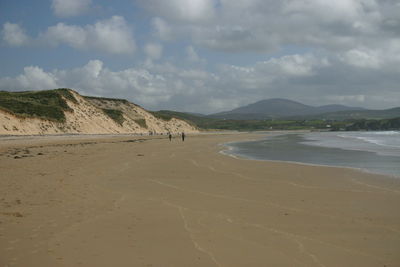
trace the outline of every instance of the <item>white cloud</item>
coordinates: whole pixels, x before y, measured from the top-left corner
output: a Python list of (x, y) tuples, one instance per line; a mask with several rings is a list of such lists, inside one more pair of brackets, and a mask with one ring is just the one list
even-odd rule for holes
[(25, 88), (28, 88), (33, 85), (37, 88), (44, 88), (44, 89), (57, 87), (57, 79), (53, 74), (44, 72), (41, 68), (33, 66), (28, 67), (24, 68), (24, 74), (17, 77), (17, 80), (20, 85)]
[(29, 43), (29, 37), (26, 35), (24, 30), (20, 25), (7, 22), (3, 25), (2, 36), (3, 34), (3, 40), (8, 44), (12, 46), (21, 46), (25, 45)]
[(114, 16), (109, 19), (98, 21), (92, 25), (91, 24), (83, 26), (60, 23), (50, 27), (44, 32), (39, 34), (37, 38), (31, 38), (25, 34), (24, 29), (17, 24), (7, 23), (3, 24), (3, 37), (4, 41), (13, 46), (23, 46), (32, 43), (43, 45), (57, 46), (61, 44), (65, 44), (76, 49), (83, 50), (95, 50), (115, 54), (133, 54), (136, 49), (136, 45), (131, 28), (123, 17), (119, 16)]
[(83, 71), (87, 77), (93, 78), (97, 78), (100, 76), (101, 72), (103, 69), (103, 62), (99, 60), (90, 60), (87, 65), (80, 69), (77, 69)]
[(135, 43), (133, 37), (132, 32), (130, 28), (123, 17), (119, 16), (114, 16), (109, 19), (97, 22), (94, 26), (90, 25), (86, 26), (87, 33), (91, 41), (96, 45), (93, 46), (100, 50), (107, 51), (111, 53), (120, 54), (126, 54), (133, 53), (135, 49)]
[(221, 68), (221, 75), (228, 83), (230, 87), (237, 87), (246, 90), (258, 90), (273, 87), (277, 84), (286, 83), (291, 79), (306, 78), (316, 75), (318, 71), (329, 66), (328, 60), (324, 58), (320, 59), (313, 55), (308, 54), (304, 55), (289, 55), (258, 62), (256, 64), (246, 67), (241, 67), (233, 65), (226, 65)]
[(56, 16), (61, 17), (70, 17), (80, 15), (84, 13), (89, 10), (92, 1), (90, 0), (52, 0), (52, 4), (51, 6)]
[[(133, 96), (134, 100), (144, 105), (149, 106), (158, 104), (169, 100), (173, 95), (181, 93), (184, 88), (179, 89), (173, 86), (177, 80), (181, 80), (177, 72), (172, 72), (166, 68), (162, 68), (153, 70), (142, 67), (130, 68), (119, 71), (112, 71), (105, 67), (102, 61), (96, 60), (91, 60), (84, 66), (68, 70), (55, 70), (47, 72), (36, 66), (32, 66), (24, 68), (24, 73), (15, 77), (6, 77), (0, 78), (0, 89), (11, 90), (37, 90), (61, 87), (73, 88), (85, 94), (120, 97), (124, 97), (129, 98)], [(163, 73), (162, 69), (168, 71)], [(174, 79), (167, 78), (174, 77)]]
[(289, 14), (291, 13), (304, 14), (310, 15), (314, 17), (318, 17), (324, 21), (328, 22), (331, 21), (335, 21), (341, 18), (345, 20), (352, 20), (358, 17), (361, 11), (363, 13), (363, 7), (375, 8), (374, 1), (342, 0), (330, 1), (318, 0), (305, 0), (301, 1), (289, 1), (284, 4), (284, 11)]
[(24, 68), (24, 73), (19, 75), (14, 78), (6, 77), (0, 78), (0, 88), (7, 90), (39, 90), (57, 88), (58, 86), (57, 79), (54, 74), (45, 72), (44, 70), (36, 66), (29, 66)]
[(94, 24), (85, 26), (71, 25), (60, 23), (50, 27), (36, 38), (36, 42), (47, 45), (57, 46), (61, 44), (65, 44), (80, 50), (90, 50), (92, 49), (113, 54), (131, 54), (135, 51), (136, 46), (132, 31), (124, 18), (120, 16), (114, 16), (109, 19), (98, 21)]
[[(27, 88), (28, 83), (21, 84), (20, 80), (26, 80), (27, 72), (15, 78), (4, 78), (0, 80), (0, 88), (6, 88), (12, 84), (11, 88), (32, 89), (44, 89), (53, 86), (74, 88), (86, 94), (129, 98), (148, 108), (156, 109), (163, 108), (174, 108), (180, 110), (203, 112), (212, 112), (244, 104), (251, 99), (261, 97), (266, 91), (271, 91), (276, 84), (283, 83), (292, 77), (310, 76), (317, 65), (322, 63), (310, 56), (293, 55), (261, 62), (249, 67), (226, 66), (216, 73), (212, 73), (200, 68), (179, 68), (169, 63), (157, 64), (152, 63), (118, 71), (113, 71), (105, 67), (102, 61), (96, 60), (89, 61), (85, 66), (69, 70), (57, 70), (49, 72), (41, 71), (43, 76), (55, 82), (46, 86)], [(32, 86), (39, 83), (35, 82)]]
[(149, 58), (153, 60), (157, 60), (161, 58), (163, 50), (163, 46), (161, 44), (155, 43), (149, 43), (144, 46), (144, 50), (146, 54)]
[(319, 60), (311, 55), (297, 55), (292, 55), (284, 56), (278, 59), (274, 58), (262, 63), (265, 65), (273, 68), (278, 67), (282, 73), (291, 76), (308, 76), (313, 75), (313, 67), (321, 67), (326, 63), (326, 60)]
[(197, 80), (203, 80), (207, 79), (210, 74), (209, 73), (202, 70), (192, 69), (188, 70), (184, 70), (178, 74), (181, 77)]
[(159, 38), (162, 40), (171, 40), (172, 38), (172, 30), (170, 26), (162, 19), (158, 17), (152, 19), (152, 26), (154, 29), (154, 34)]
[(140, 3), (146, 8), (152, 12), (159, 14), (169, 19), (178, 21), (187, 22), (204, 22), (214, 17), (215, 15), (215, 0), (170, 0), (166, 1), (154, 0), (141, 0)]
[(39, 38), (46, 43), (50, 44), (55, 46), (61, 43), (65, 43), (75, 48), (82, 49), (87, 48), (88, 39), (88, 33), (83, 27), (72, 25), (67, 25), (63, 23), (58, 23), (57, 25), (49, 27), (46, 32), (42, 34)]
[(338, 54), (338, 57), (343, 63), (360, 68), (361, 69), (383, 70), (389, 73), (394, 72), (400, 73), (400, 69), (398, 67), (400, 63), (400, 38), (389, 40), (378, 47), (374, 48), (369, 48), (364, 45), (345, 51), (342, 53)]
[(381, 66), (381, 62), (379, 56), (376, 51), (361, 50), (357, 49), (353, 49), (348, 51), (341, 56), (341, 60), (348, 64), (363, 68), (371, 68), (375, 69), (380, 67)]
[(192, 62), (199, 62), (203, 61), (199, 56), (193, 46), (188, 46), (186, 49), (186, 55), (188, 60)]
[(23, 74), (13, 77), (6, 77), (0, 78), (0, 89), (9, 90), (35, 90), (48, 89), (62, 87), (73, 88), (86, 95), (95, 95), (127, 98), (148, 108), (155, 108), (160, 107), (165, 103), (173, 102), (182, 97), (184, 98), (189, 97), (188, 103), (183, 103), (186, 109), (190, 109), (193, 102), (201, 94), (198, 90), (204, 89), (208, 80), (214, 79), (212, 75), (204, 71), (198, 70), (187, 70), (177, 68), (168, 64), (152, 64), (148, 66), (139, 66), (118, 71), (113, 71), (105, 67), (103, 62), (99, 60), (91, 60), (86, 65), (72, 69), (47, 71), (47, 72), (38, 67), (26, 67)]
[[(398, 12), (400, 8), (395, 1), (359, 0), (339, 0), (335, 1), (315, 0), (288, 0), (284, 1), (268, 0), (203, 0), (194, 1), (178, 0), (167, 1), (161, 0), (138, 1), (153, 16), (157, 17), (156, 32), (168, 32), (167, 37), (172, 38), (190, 38), (194, 44), (204, 46), (212, 49), (230, 52), (262, 51), (273, 52), (287, 46), (308, 47), (315, 49), (322, 49), (333, 53), (342, 52), (364, 45), (369, 49), (375, 49), (389, 40), (397, 39), (399, 35), (400, 17)], [(163, 31), (161, 25), (168, 25), (167, 30)]]

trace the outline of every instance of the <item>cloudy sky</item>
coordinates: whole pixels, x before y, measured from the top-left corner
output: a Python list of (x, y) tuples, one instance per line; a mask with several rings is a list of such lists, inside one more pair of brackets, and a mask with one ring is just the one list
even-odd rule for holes
[(12, 1), (0, 0), (0, 22), (1, 30), (0, 53), (0, 90), (38, 90), (65, 87), (72, 88), (83, 94), (110, 97), (126, 98), (149, 109), (168, 109), (194, 112), (209, 113), (227, 110), (266, 98), (287, 98), (312, 105), (320, 105), (334, 103), (378, 109), (400, 106), (400, 0), (392, 0), (167, 0), (24, 0)]

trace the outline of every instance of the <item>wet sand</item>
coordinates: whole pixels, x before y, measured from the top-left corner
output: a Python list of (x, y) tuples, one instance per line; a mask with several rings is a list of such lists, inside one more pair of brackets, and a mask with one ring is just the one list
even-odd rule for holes
[(310, 166), (286, 163), (254, 161), (234, 158), (218, 153), (222, 148), (220, 143), (256, 138), (257, 135), (236, 134), (192, 135), (183, 142), (177, 138), (170, 143), (166, 136), (160, 137), (107, 136), (26, 138), (0, 138), (0, 266), (245, 266), (400, 266), (400, 181), (386, 177), (339, 168)]

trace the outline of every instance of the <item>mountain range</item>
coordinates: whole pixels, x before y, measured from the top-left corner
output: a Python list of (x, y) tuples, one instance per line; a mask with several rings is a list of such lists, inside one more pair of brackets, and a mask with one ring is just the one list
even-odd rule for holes
[(249, 120), (283, 119), (330, 119), (334, 120), (357, 119), (365, 118), (378, 119), (388, 118), (400, 116), (400, 107), (391, 109), (381, 110), (370, 110), (360, 107), (353, 107), (335, 104), (319, 106), (306, 105), (292, 100), (277, 98), (263, 100), (228, 111), (221, 112), (209, 115), (206, 117), (218, 119)]

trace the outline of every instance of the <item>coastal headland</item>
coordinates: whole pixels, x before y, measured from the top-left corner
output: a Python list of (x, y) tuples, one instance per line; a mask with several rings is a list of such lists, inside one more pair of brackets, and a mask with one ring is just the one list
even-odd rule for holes
[(343, 168), (311, 166), (287, 163), (258, 161), (239, 159), (221, 154), (223, 143), (259, 138), (256, 134), (221, 133), (217, 134), (192, 134), (183, 143), (177, 135), (170, 142), (166, 136), (81, 136), (9, 137), (0, 139), (0, 266), (266, 266), (400, 266), (400, 180)]

